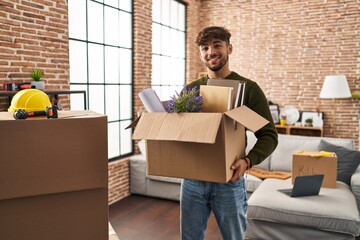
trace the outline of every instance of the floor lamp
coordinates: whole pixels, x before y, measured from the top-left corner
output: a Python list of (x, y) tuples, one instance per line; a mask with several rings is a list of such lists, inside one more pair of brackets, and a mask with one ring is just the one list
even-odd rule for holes
[(328, 99), (332, 99), (333, 101), (333, 112), (332, 133), (335, 138), (335, 128), (336, 106), (336, 99), (349, 98), (351, 97), (351, 93), (348, 84), (347, 80), (345, 75), (329, 75), (331, 76), (326, 76), (320, 93), (320, 98)]

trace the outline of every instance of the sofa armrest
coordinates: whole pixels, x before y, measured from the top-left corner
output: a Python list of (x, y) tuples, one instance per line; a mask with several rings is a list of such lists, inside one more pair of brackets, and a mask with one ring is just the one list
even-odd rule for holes
[(360, 164), (359, 167), (356, 169), (351, 178), (350, 184), (351, 188), (352, 191), (355, 196), (358, 208), (360, 211)]

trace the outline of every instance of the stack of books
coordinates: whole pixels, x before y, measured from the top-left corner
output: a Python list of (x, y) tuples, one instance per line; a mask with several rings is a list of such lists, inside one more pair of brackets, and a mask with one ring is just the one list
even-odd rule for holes
[(203, 112), (219, 112), (221, 113), (239, 107), (243, 105), (245, 89), (245, 83), (239, 80), (223, 79), (209, 79), (207, 85), (200, 85), (200, 94), (203, 98)]

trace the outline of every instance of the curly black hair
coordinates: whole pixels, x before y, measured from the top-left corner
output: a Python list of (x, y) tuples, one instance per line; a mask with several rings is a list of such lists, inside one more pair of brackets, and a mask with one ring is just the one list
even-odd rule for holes
[(198, 46), (204, 45), (208, 43), (211, 39), (218, 39), (224, 41), (228, 44), (230, 43), (230, 39), (231, 35), (229, 31), (224, 27), (214, 26), (210, 26), (205, 28), (200, 32), (199, 32), (196, 38), (195, 43)]

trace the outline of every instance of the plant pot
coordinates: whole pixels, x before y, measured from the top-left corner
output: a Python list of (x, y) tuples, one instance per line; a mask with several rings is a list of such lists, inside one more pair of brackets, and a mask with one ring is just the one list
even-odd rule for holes
[(32, 88), (38, 89), (40, 90), (44, 90), (45, 86), (45, 82), (43, 81), (32, 81), (31, 84)]

